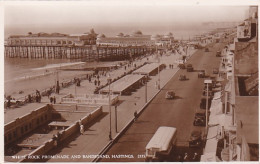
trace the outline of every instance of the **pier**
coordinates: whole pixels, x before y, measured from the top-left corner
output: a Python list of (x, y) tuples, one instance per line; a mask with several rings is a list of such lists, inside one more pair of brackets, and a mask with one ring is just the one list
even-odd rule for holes
[(42, 59), (81, 59), (85, 61), (91, 61), (98, 60), (96, 61), (117, 60), (121, 60), (128, 59), (144, 55), (148, 53), (151, 53), (155, 51), (155, 48), (150, 47), (146, 46), (130, 46), (126, 47), (110, 46), (98, 46), (94, 45), (84, 46), (40, 46), (22, 45), (16, 44), (18, 45), (5, 45), (5, 57), (12, 58), (20, 58), (37, 59), (41, 58)]

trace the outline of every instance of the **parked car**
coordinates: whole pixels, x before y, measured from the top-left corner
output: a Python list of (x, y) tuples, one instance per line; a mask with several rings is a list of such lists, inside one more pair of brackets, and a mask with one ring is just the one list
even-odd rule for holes
[(200, 70), (198, 74), (198, 78), (204, 78), (205, 76), (205, 70)]
[(180, 75), (179, 78), (180, 82), (181, 81), (187, 80), (186, 75)]
[(216, 57), (221, 57), (221, 51), (217, 51), (216, 53)]
[(219, 72), (218, 68), (213, 68), (213, 74), (218, 74)]
[(196, 126), (205, 126), (206, 124), (206, 113), (204, 112), (197, 112), (196, 111), (194, 120), (193, 125)]
[[(200, 109), (206, 109), (206, 105), (207, 97), (203, 96), (202, 96), (200, 104)], [(210, 109), (212, 97), (208, 97), (208, 110)]]
[(197, 147), (201, 146), (202, 142), (202, 135), (201, 131), (192, 131), (189, 141), (189, 147)]
[(185, 69), (185, 64), (180, 64), (177, 66), (181, 69)]
[(174, 91), (167, 91), (165, 97), (167, 99), (174, 99), (175, 93)]
[(187, 72), (192, 72), (193, 70), (192, 64), (188, 64), (186, 68), (187, 68)]

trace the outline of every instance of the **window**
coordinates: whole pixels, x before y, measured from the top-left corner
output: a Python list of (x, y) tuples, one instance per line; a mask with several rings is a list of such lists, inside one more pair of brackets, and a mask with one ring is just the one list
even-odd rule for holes
[(25, 125), (25, 133), (28, 129), (28, 125)]
[(45, 114), (45, 120), (47, 120), (47, 114)]
[(37, 120), (37, 125), (39, 125), (39, 117)]

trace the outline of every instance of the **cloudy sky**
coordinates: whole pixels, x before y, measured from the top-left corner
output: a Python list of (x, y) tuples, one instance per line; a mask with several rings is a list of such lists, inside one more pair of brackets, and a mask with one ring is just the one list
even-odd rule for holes
[(188, 29), (199, 30), (202, 22), (242, 22), (248, 15), (248, 6), (182, 6), (159, 4), (141, 4), (133, 3), (129, 5), (121, 4), (85, 3), (62, 4), (60, 3), (43, 3), (45, 4), (6, 5), (4, 15), (5, 21), (5, 35), (7, 36), (11, 34), (25, 34), (29, 32), (46, 32), (81, 33), (89, 31), (90, 28), (94, 28), (97, 33), (104, 33), (108, 35), (114, 35), (120, 32), (129, 33), (137, 29), (143, 31), (143, 33), (165, 33), (168, 31), (174, 32)]

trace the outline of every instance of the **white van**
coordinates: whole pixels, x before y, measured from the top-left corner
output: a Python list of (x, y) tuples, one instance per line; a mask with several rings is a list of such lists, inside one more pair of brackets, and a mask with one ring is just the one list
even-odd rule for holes
[(175, 145), (176, 143), (177, 133), (177, 129), (173, 127), (169, 127), (161, 126), (163, 127), (159, 127), (154, 135), (149, 142), (146, 147), (146, 161), (150, 161), (159, 160), (159, 157), (162, 156), (168, 156)]

